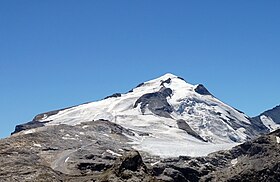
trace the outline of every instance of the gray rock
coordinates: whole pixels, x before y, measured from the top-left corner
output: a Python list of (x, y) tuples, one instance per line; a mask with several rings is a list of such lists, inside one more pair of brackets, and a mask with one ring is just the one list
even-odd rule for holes
[(145, 112), (145, 109), (148, 109), (153, 113), (157, 115), (162, 117), (171, 118), (170, 114), (173, 110), (172, 106), (168, 103), (166, 98), (172, 94), (172, 89), (163, 87), (157, 92), (145, 94), (142, 96), (135, 102), (134, 107), (137, 107), (139, 103), (140, 105), (141, 103), (140, 109), (141, 107), (141, 111), (144, 115)]
[(199, 84), (195, 89), (196, 92), (202, 95), (213, 95), (203, 86), (205, 85)]
[(180, 119), (181, 120), (177, 120), (177, 124), (179, 129), (181, 129), (185, 131), (189, 134), (193, 136), (198, 139), (203, 141), (206, 142), (206, 140), (205, 140), (193, 130), (191, 128), (184, 120)]

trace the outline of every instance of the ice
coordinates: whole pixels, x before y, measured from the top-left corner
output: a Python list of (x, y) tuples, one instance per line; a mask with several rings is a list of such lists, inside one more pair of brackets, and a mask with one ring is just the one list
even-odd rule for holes
[(70, 157), (67, 157), (64, 162), (67, 163), (67, 161), (68, 161)]
[(152, 166), (153, 166), (158, 164), (162, 161), (158, 161), (156, 162), (149, 164)]
[(68, 134), (67, 134), (61, 138), (64, 140), (76, 140), (76, 138), (72, 137)]
[(173, 157), (184, 156), (198, 157), (199, 156), (205, 156), (211, 153), (216, 151), (230, 149), (234, 146), (239, 145), (236, 143), (214, 144), (204, 143), (204, 144), (196, 142), (179, 140), (171, 140), (173, 141), (165, 140), (160, 140), (151, 138), (147, 138), (140, 144), (142, 145), (136, 145), (133, 147), (137, 150), (141, 150), (149, 153), (153, 155), (159, 156), (163, 158)]
[(36, 132), (36, 129), (30, 129), (28, 130), (27, 130), (23, 132), (24, 134), (28, 134)]
[(236, 157), (235, 159), (231, 160), (231, 163), (234, 167), (238, 162), (237, 158)]
[(112, 151), (112, 150), (107, 149), (106, 152), (111, 154), (115, 156), (119, 156), (118, 157), (122, 156), (122, 155)]
[(41, 144), (34, 143), (33, 145), (36, 147), (40, 147), (38, 148), (42, 147)]
[(280, 141), (280, 137), (276, 136), (276, 141), (279, 145)]
[(280, 125), (275, 123), (271, 118), (264, 115), (260, 116), (260, 118), (264, 125), (271, 131), (273, 131), (279, 128), (280, 128)]

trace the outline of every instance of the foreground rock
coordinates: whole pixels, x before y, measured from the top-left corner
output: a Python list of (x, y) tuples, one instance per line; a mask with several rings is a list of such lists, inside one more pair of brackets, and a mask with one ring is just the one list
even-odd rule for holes
[(268, 135), (264, 135), (254, 140), (246, 142), (228, 151), (222, 151), (211, 154), (205, 157), (190, 157), (182, 156), (175, 158), (162, 158), (145, 153), (141, 151), (136, 151), (127, 144), (135, 133), (111, 122), (100, 120), (101, 121), (87, 122), (76, 126), (62, 125), (41, 127), (34, 130), (23, 131), (5, 139), (0, 140), (0, 181), (71, 181), (111, 181), (115, 182), (122, 181), (164, 181), (168, 182), (177, 181), (266, 181), (280, 181), (280, 129)]
[[(228, 161), (226, 164), (219, 164), (217, 169), (206, 177), (202, 178), (202, 181), (265, 181), (274, 182), (280, 181), (280, 129), (268, 135), (262, 136), (252, 141), (248, 141), (241, 145), (236, 147), (229, 151), (221, 153), (224, 159), (230, 160), (230, 164)], [(213, 157), (217, 156), (219, 154), (213, 154)]]
[(143, 162), (142, 158), (139, 153), (138, 151), (131, 151), (124, 156), (120, 158), (118, 158), (112, 168), (111, 168), (104, 172), (98, 180), (99, 181), (109, 181), (120, 182), (124, 181), (137, 182), (153, 182), (159, 181), (152, 175), (151, 171), (149, 171), (147, 167)]

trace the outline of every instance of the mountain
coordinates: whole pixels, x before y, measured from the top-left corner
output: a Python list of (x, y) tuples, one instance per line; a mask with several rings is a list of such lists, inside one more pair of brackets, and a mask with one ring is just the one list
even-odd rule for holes
[(266, 111), (262, 113), (258, 116), (252, 118), (251, 120), (255, 123), (261, 123), (265, 126), (264, 131), (269, 132), (273, 131), (279, 128), (280, 128), (280, 114), (279, 116), (280, 110), (280, 106), (277, 106), (272, 109)]
[(266, 128), (262, 123), (255, 124), (248, 116), (217, 99), (201, 84), (195, 85), (191, 85), (181, 78), (172, 74), (166, 74), (160, 77), (140, 84), (135, 88), (125, 94), (116, 93), (101, 100), (59, 110), (43, 113), (38, 115), (30, 122), (16, 127), (15, 133), (24, 130), (28, 129), (27, 134), (36, 130), (29, 129), (45, 126), (65, 124), (74, 126), (86, 122), (101, 120), (105, 120), (119, 125), (133, 133), (133, 136), (127, 136), (131, 141), (130, 143), (135, 149), (147, 152), (153, 155), (158, 155), (164, 157), (176, 157), (180, 155), (199, 156), (223, 149), (227, 149), (256, 136)]
[(110, 181), (115, 182), (130, 181), (139, 182), (162, 181), (166, 182), (181, 181), (280, 181), (280, 157), (279, 153), (280, 135), (280, 129), (278, 129), (280, 110), (278, 106), (252, 118), (217, 99), (202, 84), (192, 85), (180, 77), (170, 74), (166, 74), (158, 78), (143, 83), (126, 93), (116, 93), (101, 100), (39, 114), (30, 122), (16, 126), (15, 130), (11, 136), (0, 140), (0, 181), (94, 181)]

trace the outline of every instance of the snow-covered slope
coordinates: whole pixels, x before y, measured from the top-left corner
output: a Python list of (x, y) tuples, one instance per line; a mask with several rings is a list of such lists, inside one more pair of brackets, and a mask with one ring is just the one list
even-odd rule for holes
[(280, 106), (277, 106), (272, 109), (268, 110), (264, 112), (258, 116), (251, 119), (255, 122), (253, 123), (259, 123), (259, 125), (261, 125), (266, 128), (267, 131), (271, 132), (279, 128), (280, 128)]
[(243, 113), (218, 100), (202, 85), (191, 85), (181, 78), (171, 74), (166, 74), (158, 78), (143, 83), (127, 93), (121, 94), (115, 94), (102, 100), (88, 103), (76, 106), (63, 110), (50, 112), (36, 116), (34, 122), (46, 125), (56, 125), (60, 124), (75, 125), (83, 122), (99, 120), (101, 119), (110, 121), (132, 130), (135, 135), (130, 137), (132, 141), (129, 143), (137, 149), (165, 157), (170, 156), (187, 155), (196, 156), (205, 155), (211, 152), (228, 148), (244, 141), (252, 136), (250, 119)]

